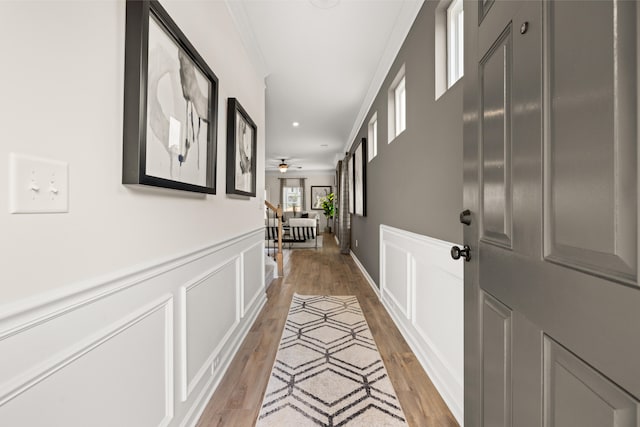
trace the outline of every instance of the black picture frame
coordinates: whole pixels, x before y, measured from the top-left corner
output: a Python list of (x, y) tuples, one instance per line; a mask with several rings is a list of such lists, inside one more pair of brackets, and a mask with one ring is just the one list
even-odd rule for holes
[(363, 137), (360, 142), (353, 151), (353, 162), (352, 183), (354, 198), (354, 215), (366, 217), (366, 177), (367, 155), (367, 139)]
[[(227, 108), (227, 157), (226, 180), (226, 193), (253, 197), (256, 197), (257, 154), (257, 127), (255, 123), (236, 98), (229, 98)], [(250, 132), (247, 139), (248, 130)]]
[(350, 153), (348, 160), (348, 167), (347, 174), (349, 181), (346, 189), (344, 190), (348, 192), (349, 207), (348, 205), (349, 214), (355, 214), (355, 197), (353, 177), (354, 177), (354, 153)]
[(320, 202), (320, 200), (328, 195), (332, 192), (332, 186), (311, 186), (311, 193), (310, 204), (312, 210), (319, 210), (324, 211), (324, 210)]
[(163, 7), (155, 0), (127, 0), (126, 5), (123, 146), (123, 161), (122, 184), (139, 184), (194, 192), (216, 194), (217, 117), (218, 113), (218, 78)]

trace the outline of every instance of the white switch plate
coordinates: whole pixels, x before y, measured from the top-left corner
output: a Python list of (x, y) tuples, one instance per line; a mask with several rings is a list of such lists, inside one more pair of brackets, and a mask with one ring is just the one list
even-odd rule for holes
[(15, 153), (9, 153), (9, 207), (10, 213), (59, 213), (68, 212), (68, 163), (54, 160), (46, 159)]

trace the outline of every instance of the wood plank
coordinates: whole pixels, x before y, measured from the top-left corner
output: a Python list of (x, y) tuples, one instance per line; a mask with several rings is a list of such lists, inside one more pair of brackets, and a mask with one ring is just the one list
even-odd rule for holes
[(293, 293), (308, 294), (355, 295), (358, 299), (378, 347), (410, 426), (457, 426), (458, 424), (375, 294), (349, 255), (341, 255), (332, 234), (325, 234), (323, 248), (313, 249), (300, 249), (285, 251), (284, 277), (274, 279), (267, 291), (268, 302), (258, 317), (201, 417), (197, 427), (228, 426), (254, 426), (273, 364)]

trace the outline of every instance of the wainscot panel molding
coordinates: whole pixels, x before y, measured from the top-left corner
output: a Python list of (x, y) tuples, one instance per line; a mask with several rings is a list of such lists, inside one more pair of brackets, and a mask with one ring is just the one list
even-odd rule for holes
[[(181, 301), (183, 305), (181, 312), (181, 337), (182, 401), (186, 401), (193, 390), (201, 381), (212, 367), (217, 368), (216, 357), (240, 321), (239, 298), (236, 296), (240, 293), (241, 283), (241, 277), (239, 273), (240, 257), (235, 257), (210, 270), (204, 275), (181, 289)], [(211, 325), (219, 326), (212, 331)], [(235, 305), (229, 303), (229, 301), (236, 301)]]
[(380, 298), (384, 305), (459, 423), (463, 424), (464, 373), (463, 368), (463, 262), (451, 260), (450, 253), (451, 243), (384, 225), (380, 225)]
[(266, 300), (264, 279), (263, 228), (255, 230), (192, 252), (83, 283), (28, 301), (0, 308), (0, 425), (25, 426), (37, 425), (92, 426), (134, 425), (139, 426), (194, 426)]
[[(268, 284), (264, 283), (265, 275), (265, 271), (264, 242), (260, 242), (249, 248), (242, 253), (242, 262), (243, 268), (241, 272), (244, 285), (242, 288), (241, 303), (241, 315), (243, 316), (255, 306), (256, 300), (264, 294), (265, 288)], [(257, 269), (256, 266), (262, 266)]]

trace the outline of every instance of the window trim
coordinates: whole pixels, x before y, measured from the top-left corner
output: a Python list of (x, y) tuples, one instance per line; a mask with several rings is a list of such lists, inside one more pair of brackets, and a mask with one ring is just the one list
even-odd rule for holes
[(404, 76), (396, 86), (394, 90), (394, 105), (395, 131), (396, 137), (406, 129), (406, 81)]

